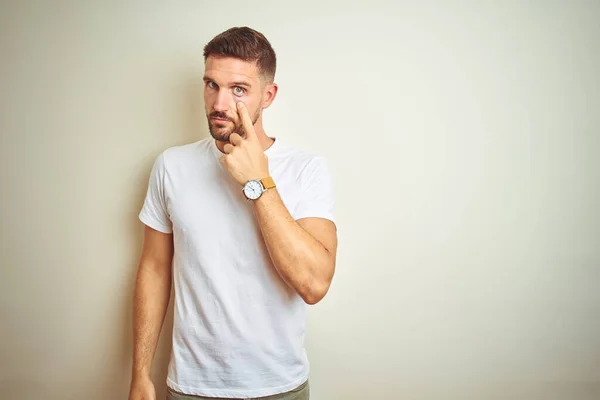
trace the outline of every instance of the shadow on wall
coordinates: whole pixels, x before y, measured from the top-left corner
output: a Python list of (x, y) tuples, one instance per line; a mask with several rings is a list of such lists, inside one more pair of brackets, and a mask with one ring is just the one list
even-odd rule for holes
[[(182, 128), (177, 132), (164, 132), (166, 147), (156, 149), (144, 166), (143, 171), (134, 184), (135, 189), (136, 207), (131, 212), (132, 217), (129, 231), (136, 244), (137, 254), (135, 259), (131, 260), (130, 282), (127, 286), (128, 294), (124, 297), (128, 300), (124, 306), (126, 311), (122, 320), (123, 324), (122, 355), (123, 353), (122, 368), (126, 369), (127, 375), (123, 395), (129, 390), (133, 345), (132, 331), (133, 327), (132, 309), (133, 303), (133, 294), (139, 258), (143, 244), (143, 226), (137, 217), (142, 207), (146, 193), (151, 169), (155, 159), (159, 153), (168, 147), (190, 143), (206, 138), (209, 134), (205, 114), (203, 96), (202, 65), (185, 78), (178, 89), (181, 91), (181, 108), (178, 115), (180, 119), (173, 124)], [(173, 323), (173, 287), (170, 301), (154, 358), (152, 376), (156, 391), (157, 399), (166, 398), (166, 379), (171, 349), (171, 338)]]
[[(206, 138), (209, 134), (205, 114), (203, 96), (202, 66), (199, 74), (197, 70), (185, 78), (178, 89), (181, 93), (181, 108), (178, 119), (174, 125), (182, 128), (177, 132), (164, 132), (164, 140), (159, 142), (166, 143), (166, 147), (158, 148), (151, 155), (147, 155), (147, 160), (132, 186), (135, 190), (134, 194), (136, 201), (131, 203), (136, 206), (126, 214), (131, 215), (128, 233), (135, 244), (136, 251), (133, 259), (129, 261), (130, 268), (129, 283), (125, 286), (128, 293), (124, 294), (123, 315), (120, 321), (123, 325), (121, 342), (122, 356), (120, 367), (121, 375), (127, 379), (119, 379), (119, 398), (126, 398), (130, 386), (133, 345), (133, 316), (132, 312), (133, 302), (133, 294), (140, 254), (143, 244), (143, 226), (137, 217), (142, 207), (146, 193), (151, 169), (155, 159), (159, 153), (168, 147), (190, 143)], [(173, 323), (173, 287), (170, 302), (162, 329), (154, 358), (152, 376), (156, 391), (157, 399), (166, 398), (166, 378), (171, 349), (171, 338)], [(97, 399), (107, 399), (98, 393)], [(91, 399), (87, 393), (86, 398)]]

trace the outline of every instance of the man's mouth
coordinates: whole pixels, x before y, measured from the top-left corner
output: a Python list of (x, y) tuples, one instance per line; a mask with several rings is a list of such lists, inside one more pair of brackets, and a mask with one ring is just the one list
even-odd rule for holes
[(230, 122), (230, 120), (228, 119), (217, 117), (211, 117), (211, 119), (212, 121), (221, 123)]

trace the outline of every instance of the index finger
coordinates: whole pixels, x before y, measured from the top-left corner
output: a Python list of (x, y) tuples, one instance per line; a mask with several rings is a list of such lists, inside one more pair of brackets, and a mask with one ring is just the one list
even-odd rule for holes
[(250, 139), (250, 138), (254, 139), (256, 136), (251, 118), (250, 117), (247, 108), (243, 102), (238, 102), (237, 105), (238, 111), (238, 115), (240, 116), (244, 130), (246, 134), (246, 138)]

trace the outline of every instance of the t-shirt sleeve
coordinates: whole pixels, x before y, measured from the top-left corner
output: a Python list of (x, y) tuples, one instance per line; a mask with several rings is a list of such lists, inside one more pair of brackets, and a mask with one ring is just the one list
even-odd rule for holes
[(151, 172), (145, 199), (142, 209), (139, 215), (139, 219), (148, 226), (163, 233), (172, 233), (172, 225), (168, 213), (166, 204), (167, 204), (165, 193), (165, 174), (164, 153), (161, 153), (156, 159)]
[(309, 162), (301, 176), (302, 194), (294, 214), (294, 219), (297, 220), (302, 218), (315, 217), (328, 219), (335, 223), (334, 210), (334, 187), (332, 175), (326, 159), (320, 157), (316, 157)]

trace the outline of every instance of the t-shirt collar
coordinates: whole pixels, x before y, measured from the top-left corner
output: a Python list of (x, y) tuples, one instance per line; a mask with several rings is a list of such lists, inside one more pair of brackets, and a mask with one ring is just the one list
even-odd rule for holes
[[(281, 145), (280, 146), (280, 141), (281, 140), (276, 137), (270, 137), (273, 141), (273, 142), (269, 148), (265, 150), (265, 154), (268, 156), (272, 156), (278, 152)], [(211, 140), (211, 148), (214, 154), (219, 158), (224, 155), (219, 149), (216, 144), (216, 140), (212, 139)]]

